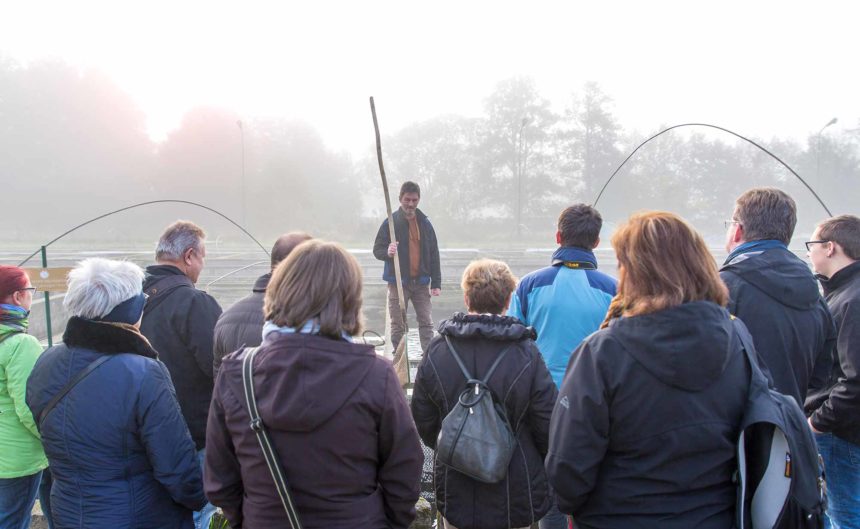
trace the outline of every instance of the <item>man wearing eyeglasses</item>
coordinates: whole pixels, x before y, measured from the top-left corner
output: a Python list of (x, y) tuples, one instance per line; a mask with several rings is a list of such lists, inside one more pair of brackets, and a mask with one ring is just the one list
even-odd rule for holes
[(825, 379), (830, 368), (830, 353), (835, 343), (835, 330), (830, 312), (820, 294), (817, 283), (807, 265), (788, 249), (796, 223), (796, 206), (794, 200), (783, 191), (773, 188), (754, 188), (744, 193), (737, 199), (731, 220), (727, 221), (726, 248), (729, 254), (719, 273), (730, 292), (729, 311), (744, 322), (752, 335), (760, 360), (777, 390), (792, 397), (802, 406), (811, 381)]
[[(214, 327), (222, 311), (215, 298), (194, 287), (204, 267), (206, 252), (204, 231), (193, 222), (177, 221), (166, 228), (159, 240), (156, 250), (156, 264), (147, 267), (143, 289), (148, 298), (145, 306), (140, 329), (157, 352), (170, 373), (182, 413), (196, 446), (201, 463), (204, 456), (205, 430), (214, 385), (213, 376), (213, 345)], [(208, 502), (201, 511), (194, 513), (194, 528), (209, 527), (209, 521), (216, 509)]]
[(816, 228), (811, 241), (806, 243), (809, 258), (820, 282), (838, 330), (835, 361), (829, 377), (824, 383), (810, 389), (805, 407), (826, 469), (828, 496), (828, 515), (831, 527), (838, 528), (860, 527), (860, 420), (860, 218), (852, 215), (842, 215), (825, 220)]

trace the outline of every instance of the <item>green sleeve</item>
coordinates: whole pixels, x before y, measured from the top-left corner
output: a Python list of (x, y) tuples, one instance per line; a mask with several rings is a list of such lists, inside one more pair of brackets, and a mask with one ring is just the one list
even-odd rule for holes
[(15, 411), (21, 423), (36, 437), (40, 437), (35, 421), (30, 410), (25, 401), (27, 380), (37, 359), (43, 350), (36, 338), (24, 334), (17, 342), (6, 367), (7, 377), (7, 388), (14, 405)]

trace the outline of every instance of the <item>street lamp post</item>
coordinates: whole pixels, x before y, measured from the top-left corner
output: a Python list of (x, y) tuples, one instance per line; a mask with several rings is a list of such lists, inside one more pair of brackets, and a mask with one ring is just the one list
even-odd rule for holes
[(836, 124), (838, 120), (835, 116), (826, 124), (820, 129), (817, 135), (816, 156), (816, 182), (820, 185), (820, 157), (821, 137), (824, 130), (830, 126)]
[(237, 124), (240, 131), (241, 141), (241, 212), (242, 226), (246, 227), (246, 191), (245, 168), (245, 140), (243, 122), (238, 119)]

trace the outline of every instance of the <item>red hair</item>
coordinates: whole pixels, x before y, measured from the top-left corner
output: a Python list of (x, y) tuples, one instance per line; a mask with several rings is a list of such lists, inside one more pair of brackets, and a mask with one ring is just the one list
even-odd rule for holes
[(22, 269), (16, 266), (6, 265), (0, 265), (0, 299), (3, 299), (11, 295), (15, 292), (25, 288), (28, 282), (28, 278), (26, 272)]

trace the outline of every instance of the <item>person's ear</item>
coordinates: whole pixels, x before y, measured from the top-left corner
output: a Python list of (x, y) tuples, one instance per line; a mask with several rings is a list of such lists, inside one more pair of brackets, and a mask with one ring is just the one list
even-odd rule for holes
[(556, 235), (556, 243), (560, 245), (562, 244), (561, 232), (557, 230)]
[(598, 236), (595, 241), (593, 245), (592, 250), (597, 248), (599, 245), (601, 240), (599, 236)]
[(192, 264), (193, 256), (195, 250), (192, 246), (192, 248), (188, 248), (185, 252), (184, 256), (184, 260), (185, 264), (189, 265)]
[(735, 229), (733, 237), (733, 242), (738, 243), (742, 242), (744, 239), (744, 226), (740, 223), (735, 223)]
[(470, 304), (469, 300), (468, 295), (464, 292), (463, 296), (464, 304), (467, 310), (467, 312), (471, 310), (470, 308)]

